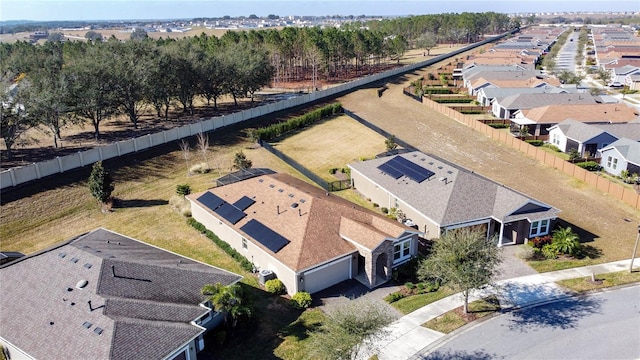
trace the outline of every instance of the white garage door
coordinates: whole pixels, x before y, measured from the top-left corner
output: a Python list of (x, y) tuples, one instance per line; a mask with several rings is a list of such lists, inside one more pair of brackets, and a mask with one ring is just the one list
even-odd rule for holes
[(351, 256), (340, 259), (319, 268), (311, 270), (305, 273), (304, 278), (304, 287), (306, 292), (313, 293), (320, 291), (330, 286), (350, 278), (351, 262)]

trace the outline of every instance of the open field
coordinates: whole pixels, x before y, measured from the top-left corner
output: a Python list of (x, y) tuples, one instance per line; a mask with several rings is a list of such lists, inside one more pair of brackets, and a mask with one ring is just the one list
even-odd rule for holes
[(357, 161), (362, 158), (372, 158), (376, 155), (385, 151), (385, 138), (345, 115), (315, 124), (310, 127), (271, 144), (278, 150), (286, 154), (316, 174), (328, 181), (339, 180), (328, 172), (332, 168), (344, 168), (349, 163)]

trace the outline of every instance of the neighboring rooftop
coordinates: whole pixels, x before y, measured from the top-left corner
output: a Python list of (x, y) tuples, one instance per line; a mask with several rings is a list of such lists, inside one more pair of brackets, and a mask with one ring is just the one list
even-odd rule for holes
[(203, 285), (214, 283), (231, 284), (241, 280), (240, 276), (152, 246), (105, 229), (98, 229), (67, 242), (0, 267), (0, 336), (36, 359), (156, 359), (163, 358), (203, 332), (202, 328), (190, 323), (209, 311), (200, 304), (206, 299), (199, 293)]

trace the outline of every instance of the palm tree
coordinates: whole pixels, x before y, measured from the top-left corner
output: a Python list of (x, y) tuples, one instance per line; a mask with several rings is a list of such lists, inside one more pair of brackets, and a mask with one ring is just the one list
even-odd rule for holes
[(557, 252), (569, 255), (575, 255), (579, 250), (581, 245), (579, 241), (579, 236), (572, 231), (571, 227), (567, 227), (565, 228), (561, 228), (554, 230), (552, 238), (552, 244)]
[[(223, 314), (225, 323), (227, 326), (232, 328), (236, 326), (238, 319), (242, 316), (250, 317), (252, 313), (251, 307), (246, 304), (241, 286), (237, 284), (234, 284), (225, 286), (219, 283), (214, 284), (208, 284), (203, 287), (201, 291), (203, 295), (208, 295), (216, 310), (217, 311)], [(229, 316), (231, 319), (231, 324), (229, 324)]]

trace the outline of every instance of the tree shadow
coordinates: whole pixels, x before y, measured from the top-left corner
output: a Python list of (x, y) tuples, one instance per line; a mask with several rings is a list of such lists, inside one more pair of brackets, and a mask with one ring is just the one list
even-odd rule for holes
[(134, 199), (129, 199), (125, 200), (121, 199), (114, 199), (114, 208), (137, 208), (148, 207), (159, 206), (168, 204), (167, 200), (156, 199), (152, 200)]
[(571, 329), (576, 327), (579, 320), (587, 316), (600, 312), (602, 299), (586, 296), (576, 296), (539, 306), (535, 306), (511, 312), (511, 317), (509, 326), (510, 330), (517, 330), (523, 333), (547, 327), (561, 329)]
[(504, 359), (505, 357), (494, 354), (490, 354), (483, 350), (468, 351), (456, 350), (437, 350), (426, 355), (423, 355), (417, 359), (430, 360), (485, 360), (500, 359)]

